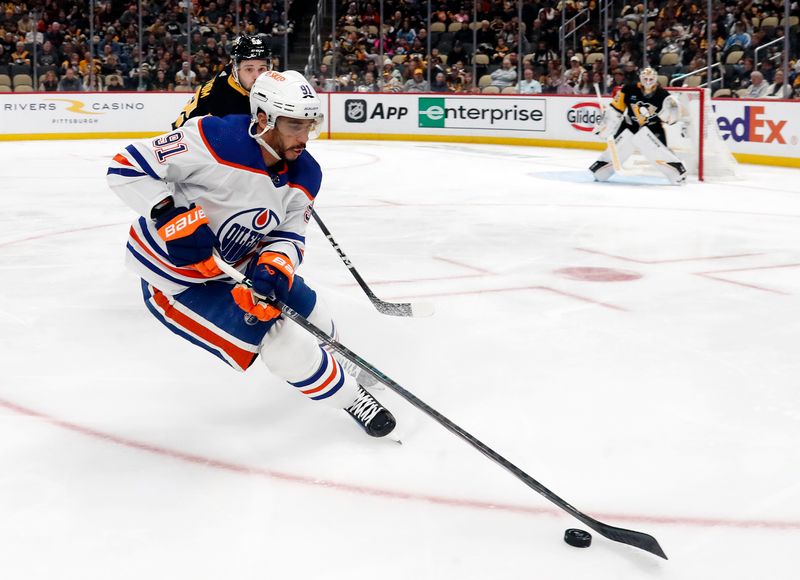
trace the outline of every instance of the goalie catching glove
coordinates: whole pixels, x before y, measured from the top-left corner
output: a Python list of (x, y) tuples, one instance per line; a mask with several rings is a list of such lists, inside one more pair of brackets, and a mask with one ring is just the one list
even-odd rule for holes
[(264, 252), (248, 266), (246, 276), (252, 281), (252, 289), (242, 284), (237, 284), (231, 291), (235, 302), (241, 309), (262, 321), (267, 321), (275, 318), (280, 315), (280, 310), (257, 300), (255, 294), (263, 296), (272, 296), (282, 302), (286, 302), (293, 283), (294, 268), (288, 257), (283, 254), (272, 252)]

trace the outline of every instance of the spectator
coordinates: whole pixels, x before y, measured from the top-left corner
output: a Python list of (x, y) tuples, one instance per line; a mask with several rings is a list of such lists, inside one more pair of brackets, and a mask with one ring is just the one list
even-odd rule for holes
[(581, 58), (576, 55), (570, 58), (570, 67), (564, 74), (570, 73), (570, 75), (577, 85), (585, 74), (586, 73), (585, 69), (581, 66)]
[(334, 90), (334, 84), (330, 74), (328, 65), (324, 63), (320, 65), (318, 74), (312, 76), (311, 82), (316, 91), (330, 92)]
[(595, 74), (597, 75), (597, 82), (600, 83), (602, 79), (602, 73), (592, 73), (591, 71), (584, 71), (584, 73), (581, 77), (575, 88), (575, 93), (583, 95), (594, 95), (595, 91), (593, 85)]
[(363, 80), (357, 84), (356, 91), (364, 93), (369, 92), (378, 92), (379, 88), (377, 83), (375, 80), (374, 75), (371, 71), (367, 71), (364, 75)]
[(725, 86), (736, 89), (746, 86), (747, 82), (755, 68), (754, 62), (752, 58), (747, 57), (741, 64), (726, 67), (725, 78)]
[(174, 91), (174, 84), (170, 82), (167, 78), (165, 70), (163, 68), (159, 68), (154, 79), (152, 83), (152, 89), (155, 91), (166, 91), (170, 92)]
[(594, 71), (591, 78), (592, 84), (592, 90), (594, 93), (594, 86), (597, 85), (599, 87), (601, 94), (605, 94), (605, 84), (603, 81), (603, 76), (602, 72), (598, 71)]
[(527, 67), (523, 72), (523, 79), (517, 84), (517, 92), (520, 94), (538, 94), (542, 93), (542, 88), (541, 83), (534, 78), (535, 76), (533, 68)]
[(533, 57), (534, 62), (540, 65), (546, 65), (549, 61), (557, 59), (558, 55), (550, 48), (548, 46), (546, 41), (542, 40), (538, 44), (536, 49), (534, 50)]
[(428, 82), (424, 77), (424, 71), (420, 68), (416, 68), (413, 73), (413, 77), (406, 82), (404, 86), (404, 92), (429, 92), (429, 86)]
[(494, 31), (490, 27), (490, 22), (487, 20), (483, 20), (480, 24), (480, 28), (477, 29), (476, 34), (476, 42), (478, 46), (483, 45), (488, 45), (492, 47), (496, 46), (497, 39)]
[(619, 68), (614, 70), (612, 74), (612, 81), (608, 88), (612, 94), (618, 89), (625, 85), (625, 76), (623, 71)]
[(384, 60), (383, 67), (383, 74), (388, 73), (402, 83), (402, 76), (400, 72), (394, 67), (394, 63), (388, 58)]
[(491, 62), (495, 64), (501, 64), (510, 52), (510, 48), (507, 44), (504, 38), (502, 36), (497, 39), (497, 43), (495, 47), (494, 52), (491, 57)]
[(44, 76), (43, 80), (40, 82), (39, 89), (40, 91), (53, 92), (58, 91), (59, 81), (54, 70), (49, 70)]
[(80, 78), (76, 73), (75, 69), (71, 67), (68, 67), (59, 82), (57, 88), (58, 92), (79, 92), (83, 90), (83, 84)]
[(183, 61), (180, 70), (175, 73), (175, 91), (183, 91), (192, 92), (195, 90), (197, 83), (197, 75), (191, 68), (191, 64), (187, 61)]
[(42, 45), (42, 49), (37, 53), (37, 61), (39, 66), (54, 66), (58, 64), (59, 58), (53, 46), (52, 42), (47, 41)]
[(379, 87), (381, 92), (390, 92), (395, 93), (402, 92), (403, 88), (402, 82), (389, 71), (384, 71), (382, 75), (382, 79), (379, 83)]
[(456, 40), (453, 45), (452, 48), (447, 57), (447, 63), (451, 66), (458, 61), (461, 61), (465, 63), (469, 61), (469, 56), (460, 40)]
[(0, 44), (0, 67), (4, 67), (9, 64), (10, 56), (6, 49), (4, 44)]
[(767, 98), (784, 99), (792, 99), (792, 88), (788, 83), (784, 83), (783, 69), (777, 69), (774, 75), (774, 82), (770, 84), (764, 96)]
[(752, 99), (765, 97), (769, 89), (769, 85), (766, 81), (761, 73), (757, 71), (753, 71), (750, 76), (751, 83), (746, 92), (742, 97)]
[(102, 76), (98, 74), (92, 74), (84, 76), (83, 81), (83, 90), (87, 92), (101, 92), (103, 89), (103, 85)]
[(440, 72), (436, 72), (435, 77), (431, 84), (431, 92), (441, 93), (445, 93), (450, 92), (448, 84), (446, 80), (446, 76), (444, 72), (438, 71)]
[(111, 74), (107, 78), (105, 89), (108, 92), (118, 92), (125, 91), (126, 89), (123, 84), (122, 79), (119, 75), (115, 74)]
[(507, 87), (512, 86), (517, 82), (517, 71), (512, 68), (510, 58), (505, 57), (502, 62), (501, 68), (496, 70), (491, 73), (491, 85), (497, 87), (502, 90)]
[(149, 75), (150, 73), (150, 66), (146, 63), (142, 63), (140, 67), (133, 68), (129, 74), (129, 86), (134, 90), (145, 91), (150, 90), (151, 84)]
[(557, 88), (556, 94), (563, 94), (567, 95), (571, 94), (575, 94), (576, 90), (576, 81), (572, 70), (568, 70), (563, 74), (563, 79), (561, 83)]
[(744, 22), (737, 22), (734, 28), (734, 32), (729, 36), (724, 45), (723, 50), (726, 53), (735, 46), (739, 46), (743, 49), (748, 49), (751, 43), (751, 39), (750, 35), (746, 33)]
[(62, 29), (60, 22), (55, 21), (49, 25), (47, 30), (45, 33), (45, 40), (50, 41), (57, 50), (61, 47), (65, 40), (66, 33)]
[(10, 60), (11, 64), (18, 65), (31, 65), (30, 54), (25, 48), (25, 43), (20, 41), (16, 43), (16, 49), (11, 55)]

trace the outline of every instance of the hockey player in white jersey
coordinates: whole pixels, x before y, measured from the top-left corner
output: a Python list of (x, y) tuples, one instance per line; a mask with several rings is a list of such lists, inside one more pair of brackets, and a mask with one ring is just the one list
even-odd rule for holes
[(658, 84), (657, 73), (651, 68), (645, 68), (640, 74), (640, 82), (629, 84), (621, 88), (607, 108), (594, 132), (597, 136), (608, 142), (608, 147), (590, 168), (596, 181), (607, 181), (620, 166), (637, 150), (674, 184), (684, 184), (686, 179), (686, 170), (680, 159), (668, 148), (663, 124), (685, 123), (678, 101)]
[(151, 140), (131, 144), (117, 154), (107, 172), (109, 185), (121, 199), (141, 216), (131, 226), (127, 247), (126, 262), (141, 279), (145, 303), (154, 316), (175, 333), (210, 352), (238, 370), (247, 370), (259, 356), (272, 372), (310, 398), (346, 410), (371, 436), (383, 437), (395, 427), (394, 416), (360, 386), (314, 338), (297, 325), (280, 318), (280, 312), (257, 300), (249, 288), (236, 284), (218, 269), (211, 255), (215, 248), (224, 260), (251, 278), (255, 293), (274, 296), (314, 322), (314, 294), (295, 271), (304, 259), (306, 225), (322, 180), (321, 168), (305, 148), (308, 140), (317, 136), (323, 117), (320, 100), (300, 73), (269, 71), (259, 75), (250, 92), (251, 115), (191, 118), (182, 127)]

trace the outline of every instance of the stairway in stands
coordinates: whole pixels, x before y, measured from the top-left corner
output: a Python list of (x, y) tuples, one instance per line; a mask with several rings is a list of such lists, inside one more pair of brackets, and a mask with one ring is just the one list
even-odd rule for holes
[[(289, 11), (290, 19), (294, 21), (295, 25), (293, 34), (289, 45), (288, 66), (286, 68), (298, 71), (302, 73), (307, 63), (310, 43), (310, 21), (312, 16), (316, 13), (318, 0), (293, 0)], [(277, 53), (282, 55), (282, 44)]]

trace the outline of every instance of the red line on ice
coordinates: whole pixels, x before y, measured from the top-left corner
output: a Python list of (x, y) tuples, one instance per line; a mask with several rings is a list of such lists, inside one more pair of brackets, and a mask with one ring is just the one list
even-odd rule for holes
[[(423, 502), (446, 506), (483, 510), (494, 510), (529, 515), (557, 517), (567, 517), (561, 510), (467, 499), (461, 499), (435, 495), (406, 492), (322, 479), (263, 468), (248, 466), (163, 447), (155, 444), (138, 441), (53, 417), (0, 398), (0, 406), (9, 411), (37, 419), (66, 430), (110, 443), (204, 467), (250, 476), (255, 476), (356, 494), (399, 500)], [(596, 518), (611, 520), (708, 528), (713, 527), (739, 528), (743, 529), (756, 528), (775, 530), (800, 530), (800, 521), (750, 520), (741, 520), (671, 516), (652, 516), (629, 514), (593, 513)]]

